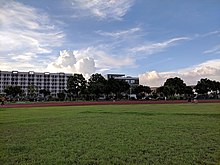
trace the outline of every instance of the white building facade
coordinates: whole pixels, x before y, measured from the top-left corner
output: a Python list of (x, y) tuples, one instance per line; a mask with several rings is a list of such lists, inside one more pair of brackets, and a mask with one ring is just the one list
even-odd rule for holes
[(0, 71), (0, 94), (4, 94), (4, 89), (8, 86), (20, 86), (26, 95), (28, 94), (28, 90), (30, 86), (34, 87), (37, 92), (44, 89), (50, 91), (52, 96), (56, 96), (58, 92), (59, 93), (62, 92), (67, 89), (67, 83), (68, 77), (72, 75), (72, 74), (61, 73), (37, 72), (31, 71), (27, 72), (9, 71)]

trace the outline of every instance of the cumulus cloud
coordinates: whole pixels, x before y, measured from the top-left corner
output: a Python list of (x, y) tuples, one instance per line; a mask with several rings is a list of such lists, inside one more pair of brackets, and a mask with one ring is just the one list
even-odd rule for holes
[(135, 47), (131, 49), (130, 49), (133, 53), (137, 53), (139, 52), (147, 54), (152, 54), (163, 51), (165, 49), (176, 44), (178, 42), (182, 40), (188, 40), (191, 38), (185, 37), (181, 37), (177, 38), (173, 38), (163, 42), (156, 43), (152, 43), (139, 46)]
[(75, 56), (72, 51), (62, 50), (64, 51), (60, 51), (60, 55), (57, 60), (57, 64), (60, 65), (64, 66), (65, 67), (69, 66), (76, 63), (76, 59)]
[(85, 49), (77, 50), (73, 51), (74, 54), (77, 60), (79, 60), (86, 57), (89, 57), (94, 59), (96, 68), (99, 69), (105, 69), (120, 68), (125, 66), (129, 66), (134, 64), (134, 60), (128, 56), (122, 55), (114, 55), (110, 54), (105, 51), (101, 49), (99, 49), (95, 47), (89, 47)]
[(216, 59), (214, 60), (210, 60), (200, 64), (196, 65), (192, 67), (187, 68), (175, 71), (167, 72), (162, 72), (150, 71), (139, 75), (140, 81), (140, 83), (145, 85), (152, 86), (159, 86), (163, 85), (167, 78), (179, 77), (183, 79), (186, 83), (188, 85), (193, 85), (197, 84), (197, 80), (198, 81), (202, 78), (207, 78), (215, 80), (220, 81), (220, 59)]
[(21, 3), (14, 1), (9, 0), (7, 1), (0, 1), (0, 51), (2, 58), (6, 59), (8, 60), (3, 62), (8, 63), (8, 65), (15, 64), (22, 61), (28, 65), (33, 59), (37, 61), (37, 57), (40, 56), (45, 59), (47, 54), (51, 53), (54, 47), (58, 47), (62, 45), (64, 41), (65, 36), (63, 32), (59, 30), (59, 28), (52, 23), (52, 21), (46, 13), (30, 6), (25, 5)]
[(64, 51), (60, 51), (60, 54), (58, 58), (55, 62), (53, 62), (48, 65), (46, 70), (50, 71), (51, 72), (59, 72), (76, 73), (80, 73), (84, 75), (87, 78), (93, 73), (96, 71), (95, 66), (94, 59), (89, 57), (86, 57), (76, 58), (76, 56), (73, 51), (62, 50)]
[(97, 48), (92, 47), (88, 47), (88, 48), (80, 50), (69, 51), (65, 50), (61, 51), (59, 56), (56, 61), (53, 62), (48, 65), (47, 70), (50, 71), (76, 73), (81, 73), (87, 78), (92, 74), (96, 72), (97, 71), (101, 71), (120, 68), (126, 66), (134, 65), (133, 64), (134, 62), (131, 58), (127, 57), (117, 56), (113, 56), (108, 54), (102, 50), (98, 50)]
[(127, 12), (133, 4), (133, 0), (70, 0), (72, 1), (72, 5), (75, 10), (77, 10), (79, 15), (82, 15), (82, 13), (87, 16), (91, 15), (101, 19), (106, 19), (110, 18), (112, 19), (121, 20), (122, 18)]

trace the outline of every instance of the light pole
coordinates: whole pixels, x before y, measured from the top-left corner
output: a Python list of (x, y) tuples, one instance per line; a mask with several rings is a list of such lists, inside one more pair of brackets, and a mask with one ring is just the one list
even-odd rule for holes
[(129, 95), (129, 100), (131, 100), (131, 86), (129, 89), (130, 94)]

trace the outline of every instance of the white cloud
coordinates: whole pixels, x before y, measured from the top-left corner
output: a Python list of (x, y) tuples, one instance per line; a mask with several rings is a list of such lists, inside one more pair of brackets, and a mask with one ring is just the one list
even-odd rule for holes
[(197, 38), (201, 37), (201, 38), (205, 37), (209, 37), (215, 35), (213, 36), (217, 36), (220, 37), (220, 30), (214, 30), (216, 31), (212, 31), (204, 34), (195, 34), (195, 36), (193, 37)]
[(69, 66), (76, 63), (76, 59), (75, 56), (72, 51), (62, 50), (64, 51), (60, 51), (60, 55), (57, 60), (57, 64), (59, 65), (63, 65), (64, 67)]
[(77, 50), (73, 51), (74, 54), (77, 60), (79, 60), (82, 58), (89, 57), (94, 59), (95, 60), (95, 64), (96, 68), (100, 69), (104, 69), (119, 68), (125, 66), (129, 66), (133, 65), (134, 62), (133, 59), (128, 56), (119, 56), (113, 55), (108, 53), (103, 50), (93, 47), (89, 47), (85, 49)]
[[(59, 30), (57, 26), (54, 25), (48, 15), (42, 11), (38, 10), (34, 8), (15, 1), (7, 0), (9, 1), (1, 1), (0, 4), (0, 52), (3, 59), (8, 59), (3, 61), (9, 65), (13, 64), (15, 68), (21, 68), (17, 65), (17, 62), (26, 62), (25, 66), (29, 66), (30, 61), (35, 60), (37, 64), (38, 59), (47, 58), (45, 54), (51, 53), (54, 47), (58, 47), (62, 45), (64, 41), (65, 36), (62, 31)], [(1, 70), (4, 67), (0, 66), (0, 67)], [(41, 58), (36, 57), (41, 56)]]
[(9, 58), (10, 56), (12, 60), (19, 62), (31, 62), (32, 59), (36, 57), (37, 56), (33, 53), (25, 53), (21, 55), (9, 54), (8, 53)]
[(0, 70), (9, 71), (15, 71), (13, 70), (22, 71), (34, 71), (43, 72), (45, 71), (43, 67), (42, 68), (41, 64), (35, 64), (24, 62), (19, 61), (7, 62), (0, 60)]
[(96, 71), (104, 71), (114, 69), (116, 69), (127, 66), (132, 66), (134, 63), (133, 59), (129, 58), (130, 57), (116, 56), (112, 56), (108, 54), (102, 50), (98, 50), (97, 48), (91, 47), (87, 47), (89, 48), (79, 50), (69, 51), (64, 50), (60, 52), (60, 54), (56, 61), (49, 64), (47, 68), (48, 71), (64, 72), (75, 73), (81, 73), (87, 78)]
[(216, 59), (214, 60), (210, 60), (200, 64), (187, 68), (175, 71), (167, 72), (162, 72), (150, 71), (139, 75), (140, 81), (140, 83), (145, 85), (152, 86), (159, 86), (163, 85), (167, 78), (179, 77), (184, 80), (184, 82), (188, 85), (193, 85), (197, 84), (197, 80), (198, 81), (202, 78), (207, 78), (215, 80), (220, 81), (220, 59)]
[(208, 32), (210, 33), (205, 34), (205, 36), (216, 35), (220, 36), (220, 30), (215, 30), (217, 31)]
[(220, 54), (220, 44), (218, 45), (217, 45), (214, 47), (210, 49), (203, 52), (205, 54)]
[(127, 30), (112, 32), (109, 32), (97, 31), (97, 33), (103, 36), (112, 37), (117, 39), (119, 38), (126, 37), (135, 33), (141, 30), (139, 27), (134, 27), (136, 28), (132, 28)]
[(80, 73), (84, 75), (87, 79), (92, 73), (94, 73), (96, 69), (95, 66), (94, 59), (89, 57), (84, 57), (76, 59), (76, 57), (73, 51), (62, 50), (64, 51), (60, 51), (60, 54), (58, 58), (55, 62), (53, 62), (48, 65), (46, 70), (52, 72), (59, 72), (76, 73)]
[(178, 38), (174, 38), (163, 42), (157, 43), (152, 43), (139, 46), (135, 47), (131, 49), (130, 49), (133, 53), (137, 53), (139, 52), (147, 54), (152, 54), (163, 51), (165, 49), (176, 44), (176, 42), (178, 42), (182, 40), (188, 40), (191, 38), (185, 37), (180, 37)]
[(10, 65), (6, 65), (8, 64), (6, 63), (1, 60), (0, 61), (0, 67), (1, 65), (0, 70), (11, 70), (11, 66)]
[(78, 11), (81, 16), (83, 14), (87, 16), (91, 15), (101, 19), (106, 19), (110, 18), (112, 19), (121, 20), (122, 18), (128, 11), (133, 4), (133, 0), (70, 0), (72, 1), (72, 5), (75, 10), (79, 10)]

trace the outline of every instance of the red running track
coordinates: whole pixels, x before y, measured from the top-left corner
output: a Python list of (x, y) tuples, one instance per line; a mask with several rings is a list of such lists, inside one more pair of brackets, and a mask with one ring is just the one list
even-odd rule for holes
[[(0, 107), (7, 108), (17, 108), (34, 107), (43, 107), (60, 106), (80, 106), (97, 105), (121, 105), (138, 104), (181, 104), (188, 103), (187, 100), (166, 100), (168, 101), (162, 100), (158, 100), (160, 101), (98, 101), (90, 102), (92, 101), (84, 102), (76, 102), (78, 101), (72, 102), (38, 102), (23, 104), (7, 104)], [(199, 100), (198, 103), (220, 103), (220, 100)]]

